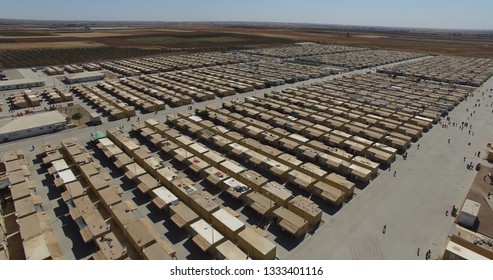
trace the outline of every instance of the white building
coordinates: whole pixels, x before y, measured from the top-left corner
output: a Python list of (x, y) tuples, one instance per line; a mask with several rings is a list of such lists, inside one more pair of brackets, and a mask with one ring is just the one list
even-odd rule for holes
[(297, 42), (292, 45), (297, 46), (309, 46), (318, 45), (317, 43), (313, 42)]
[(28, 116), (20, 117), (11, 121), (0, 128), (0, 142), (5, 142), (50, 133), (66, 129), (66, 117), (61, 114), (57, 111), (51, 111), (53, 112), (40, 113)]
[(88, 82), (92, 81), (96, 81), (104, 79), (104, 74), (100, 72), (82, 72), (84, 73), (80, 73), (69, 75), (65, 75), (65, 82), (70, 84)]
[(481, 204), (477, 202), (473, 201), (469, 199), (466, 199), (460, 213), (459, 218), (459, 224), (460, 224), (467, 227), (472, 227), (474, 224), (477, 218)]
[(0, 81), (0, 91), (5, 90), (10, 90), (26, 88), (38, 87), (45, 86), (45, 82), (43, 80), (39, 79), (28, 79), (24, 78), (26, 79), (17, 79), (4, 81)]

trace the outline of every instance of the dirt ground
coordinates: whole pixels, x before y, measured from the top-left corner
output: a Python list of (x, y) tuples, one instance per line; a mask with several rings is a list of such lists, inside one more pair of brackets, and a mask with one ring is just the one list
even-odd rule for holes
[[(87, 127), (87, 123), (89, 123), (90, 119), (89, 112), (83, 107), (79, 105), (72, 105), (74, 106), (70, 106), (62, 107), (58, 109), (57, 110), (61, 113), (68, 116), (70, 119), (70, 124), (75, 125), (81, 128)], [(81, 112), (82, 118), (79, 120), (72, 120), (71, 118), (73, 114), (78, 113), (76, 112)]]

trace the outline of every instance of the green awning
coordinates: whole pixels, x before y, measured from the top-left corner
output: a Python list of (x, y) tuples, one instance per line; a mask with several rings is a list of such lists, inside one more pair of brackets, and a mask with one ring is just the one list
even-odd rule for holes
[(103, 132), (99, 131), (95, 131), (91, 133), (91, 139), (96, 140), (103, 139), (101, 138), (106, 138), (106, 134)]

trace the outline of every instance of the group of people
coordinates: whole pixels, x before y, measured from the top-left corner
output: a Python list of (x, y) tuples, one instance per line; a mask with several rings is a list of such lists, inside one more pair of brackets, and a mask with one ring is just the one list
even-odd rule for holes
[[(474, 166), (472, 162), (470, 162), (470, 163), (466, 165), (466, 168), (469, 170), (474, 170)], [(481, 164), (479, 163), (477, 163), (475, 168), (477, 172), (478, 171), (481, 169)]]
[(34, 114), (35, 112), (33, 109), (32, 111), (28, 109), (23, 112), (22, 111), (20, 112), (16, 112), (16, 110), (11, 110), (8, 112), (13, 113), (15, 114), (12, 114), (12, 118), (17, 117), (26, 116)]
[[(464, 128), (468, 128), (468, 134), (474, 137), (474, 133), (472, 130), (472, 125), (468, 122), (464, 122), (464, 121), (459, 124), (458, 122), (452, 122), (448, 116), (446, 119), (449, 123), (441, 122), (442, 128), (447, 128), (450, 126), (454, 127), (458, 127), (460, 130), (464, 130)], [(473, 161), (467, 164), (467, 170), (473, 170), (475, 167), (477, 171), (481, 168), (481, 163), (477, 163), (474, 167)], [(445, 215), (448, 216), (450, 212), (451, 216), (457, 215), (458, 207), (457, 209), (454, 204), (451, 211), (447, 210), (445, 211)], [(431, 250), (428, 250), (425, 256), (426, 260), (431, 259)], [(477, 98), (477, 104), (474, 104), (473, 108), (480, 107), (481, 100)], [(386, 235), (387, 227), (386, 223), (383, 227), (382, 233)], [(479, 151), (474, 154), (475, 157), (481, 157), (481, 151)], [(470, 110), (472, 111), (467, 119), (475, 114), (475, 110)], [(417, 256), (421, 255), (420, 254), (420, 248), (417, 249)], [(407, 157), (407, 152), (402, 156), (405, 160)], [(491, 194), (489, 191), (487, 198), (490, 199)], [(449, 138), (447, 142), (450, 144), (452, 140)], [(419, 150), (419, 143), (416, 148)], [(466, 162), (466, 157), (464, 157), (464, 162)], [(487, 176), (482, 179), (486, 180)], [(469, 113), (469, 109), (465, 110)], [(470, 146), (471, 144), (469, 141), (468, 145)], [(394, 170), (394, 178), (396, 174)], [(493, 103), (491, 105), (493, 108)], [(390, 165), (389, 170), (390, 172)]]
[[(431, 250), (429, 250), (427, 251), (425, 256), (426, 260), (429, 260), (431, 257)], [(420, 254), (420, 248), (418, 248), (417, 251), (417, 256), (421, 255)]]
[[(448, 121), (448, 125), (444, 123), (442, 123), (442, 128), (446, 128), (450, 125), (453, 127), (458, 127), (460, 131), (461, 130), (467, 129), (468, 131), (468, 135), (474, 136), (474, 131), (472, 131), (473, 125), (466, 121), (456, 122), (451, 122), (450, 117), (447, 117), (446, 120)], [(466, 107), (466, 112), (469, 113), (469, 117), (466, 117), (468, 121), (470, 116), (471, 117), (476, 113), (474, 109), (481, 106), (481, 100), (480, 98), (475, 100), (476, 102), (472, 107), (471, 109), (467, 108)], [(478, 170), (482, 167), (480, 163), (476, 164), (476, 166), (471, 162), (466, 165), (467, 170), (474, 170), (474, 169)], [(479, 152), (475, 152), (474, 156), (481, 157), (481, 151), (477, 151)], [(451, 143), (451, 139), (449, 137), (448, 141), (449, 145)], [(466, 157), (464, 157), (463, 161), (466, 162)], [(471, 146), (471, 142), (469, 142), (468, 145)], [(483, 91), (482, 96), (484, 96), (484, 92)], [(493, 108), (493, 103), (491, 105)], [(491, 99), (491, 94), (490, 97)]]

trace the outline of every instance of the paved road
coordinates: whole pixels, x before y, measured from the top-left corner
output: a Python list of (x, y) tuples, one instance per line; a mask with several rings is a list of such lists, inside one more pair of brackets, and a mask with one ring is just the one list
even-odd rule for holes
[[(493, 127), (492, 106), (493, 99), (486, 94), (483, 101), (481, 94), (486, 88), (492, 95), (493, 78), (475, 92), (474, 97), (469, 98), (458, 106), (449, 114), (452, 122), (468, 122), (473, 125), (474, 136), (469, 135), (468, 129), (461, 130), (457, 127), (443, 128), (438, 124), (410, 148), (407, 161), (400, 158), (393, 164), (391, 171), (384, 171), (370, 184), (337, 213), (331, 217), (326, 217), (326, 222), (317, 232), (292, 251), (287, 258), (292, 259), (424, 259), (425, 252), (430, 249), (432, 253), (432, 258), (436, 258), (443, 249), (447, 235), (453, 224), (453, 218), (445, 215), (445, 211), (451, 209), (453, 204), (460, 207), (477, 172), (467, 170), (464, 158), (469, 162), (486, 164), (479, 158), (474, 156), (475, 152), (480, 151), (484, 154), (487, 141), (492, 139), (491, 131)], [(481, 107), (473, 108), (477, 98), (482, 100)], [(421, 249), (421, 255), (417, 256), (417, 248)], [(385, 235), (382, 231), (385, 224), (387, 229)], [(392, 177), (395, 170), (397, 177)], [(469, 117), (472, 111), (477, 112)], [(450, 137), (451, 143), (447, 144)]]

